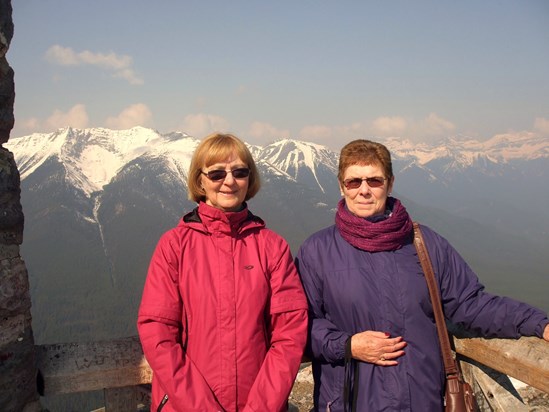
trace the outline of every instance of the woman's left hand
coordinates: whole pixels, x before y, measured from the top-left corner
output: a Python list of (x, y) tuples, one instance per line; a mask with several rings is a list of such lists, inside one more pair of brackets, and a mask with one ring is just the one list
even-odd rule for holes
[(401, 336), (391, 339), (389, 333), (376, 331), (372, 331), (368, 330), (352, 335), (351, 340), (351, 353), (353, 358), (366, 362), (373, 363), (382, 366), (393, 366), (398, 365), (397, 359), (405, 354), (404, 349), (407, 344)]
[(545, 328), (543, 334), (543, 339), (547, 341), (549, 341), (549, 323)]

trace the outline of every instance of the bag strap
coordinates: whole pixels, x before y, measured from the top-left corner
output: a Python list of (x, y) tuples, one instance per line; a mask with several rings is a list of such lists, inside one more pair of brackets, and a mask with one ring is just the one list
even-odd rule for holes
[(417, 222), (413, 222), (414, 234), (414, 242), (425, 277), (428, 287), (433, 309), (439, 339), (444, 363), (446, 376), (455, 375), (459, 373), (454, 360), (452, 353), (447, 329), (442, 308), (440, 297), (440, 293), (435, 278), (434, 273), (429, 255), (425, 245), (424, 239), (421, 231), (420, 226)]
[[(357, 408), (358, 387), (359, 375), (358, 362), (352, 358), (351, 349), (351, 337), (349, 337), (346, 342), (345, 348), (344, 371), (345, 378), (344, 379), (344, 392), (343, 396), (344, 412), (355, 412)], [(353, 377), (353, 381), (351, 385), (351, 374)], [(350, 400), (351, 396), (353, 400)]]

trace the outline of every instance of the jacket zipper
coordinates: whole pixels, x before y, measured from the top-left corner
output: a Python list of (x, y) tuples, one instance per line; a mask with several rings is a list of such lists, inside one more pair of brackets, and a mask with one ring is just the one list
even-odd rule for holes
[(169, 395), (165, 394), (160, 403), (157, 409), (157, 412), (161, 412), (161, 411), (167, 402), (168, 400), (168, 396)]

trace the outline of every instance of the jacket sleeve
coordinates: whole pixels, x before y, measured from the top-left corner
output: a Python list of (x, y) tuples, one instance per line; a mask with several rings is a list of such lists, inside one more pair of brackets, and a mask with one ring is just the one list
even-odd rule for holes
[(280, 254), (274, 257), (276, 264), (270, 271), (271, 294), (270, 305), (269, 333), (271, 337), (270, 347), (266, 355), (261, 368), (250, 390), (244, 412), (274, 411), (286, 411), (288, 397), (294, 383), (303, 354), (307, 338), (307, 301), (288, 247), (285, 241), (279, 238), (278, 247), (272, 244), (272, 248)]
[(145, 356), (153, 371), (153, 375), (168, 396), (169, 402), (175, 410), (182, 406), (187, 410), (208, 411), (217, 411), (222, 409), (219, 405), (201, 373), (195, 366), (184, 350), (182, 340), (186, 334), (182, 321), (184, 317), (184, 307), (178, 288), (178, 264), (179, 246), (176, 238), (167, 233), (159, 242), (151, 260), (138, 315), (137, 326), (139, 335)]
[(307, 347), (307, 354), (312, 357), (327, 362), (332, 363), (340, 361), (344, 359), (345, 351), (345, 343), (350, 338), (350, 334), (341, 330), (334, 324), (325, 318), (323, 296), (323, 283), (322, 276), (316, 269), (314, 265), (315, 259), (307, 254), (308, 247), (304, 245), (299, 250), (296, 260), (296, 264), (307, 296), (309, 307), (309, 341)]
[(549, 323), (546, 314), (542, 311), (525, 303), (507, 297), (494, 295), (485, 291), (477, 276), (456, 250), (441, 236), (430, 230), (425, 230), (426, 242), (439, 283), (445, 315), (450, 321), (485, 337), (516, 338), (523, 336), (535, 336), (542, 337), (544, 327)]

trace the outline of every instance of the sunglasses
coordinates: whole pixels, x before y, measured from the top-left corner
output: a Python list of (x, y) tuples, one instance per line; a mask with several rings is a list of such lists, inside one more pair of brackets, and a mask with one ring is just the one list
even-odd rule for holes
[(238, 179), (243, 179), (249, 176), (251, 170), (247, 168), (238, 168), (233, 170), (228, 171), (224, 170), (213, 170), (206, 172), (201, 171), (201, 173), (205, 175), (212, 181), (220, 181), (225, 179), (228, 173), (232, 174), (233, 178)]
[(356, 178), (348, 179), (343, 181), (343, 185), (348, 189), (356, 189), (360, 187), (363, 181), (366, 181), (367, 185), (371, 188), (377, 188), (383, 186), (386, 178), (378, 177), (370, 177), (366, 178)]

